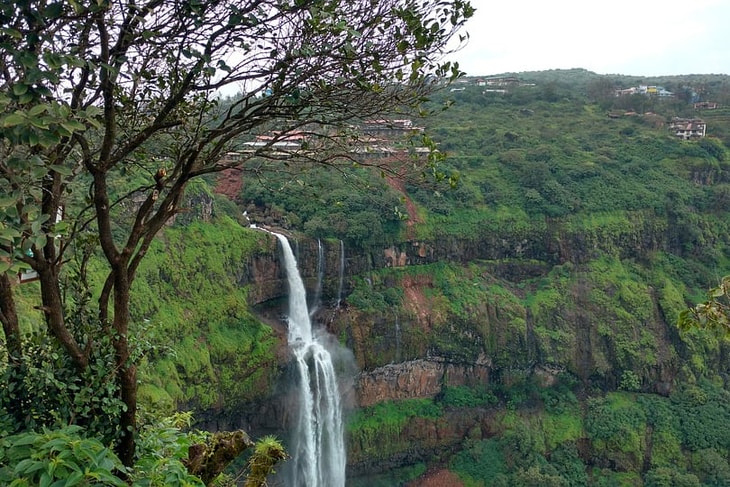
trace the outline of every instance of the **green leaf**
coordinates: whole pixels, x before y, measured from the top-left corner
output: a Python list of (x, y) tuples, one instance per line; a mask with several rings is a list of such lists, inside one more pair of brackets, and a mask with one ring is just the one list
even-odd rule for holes
[[(44, 463), (31, 459), (24, 459), (19, 462), (15, 467), (15, 472), (19, 474), (24, 474), (28, 472), (31, 468), (35, 466), (36, 463), (41, 463), (41, 467), (43, 467)], [(38, 469), (34, 469), (34, 471)]]
[(47, 130), (49, 125), (48, 126), (48, 122), (47, 117), (34, 117), (30, 119), (30, 121), (31, 125), (36, 128), (43, 130)]
[(11, 127), (19, 125), (25, 123), (27, 119), (20, 113), (17, 112), (10, 114), (3, 118), (1, 124), (4, 127)]
[(45, 148), (49, 148), (58, 143), (60, 139), (58, 135), (53, 133), (50, 131), (42, 131), (39, 135), (39, 145)]
[(43, 113), (48, 109), (48, 105), (38, 104), (40, 105), (36, 105), (29, 109), (28, 114), (30, 116), (34, 117), (39, 115)]
[(76, 120), (70, 119), (60, 123), (61, 126), (70, 132), (81, 131), (85, 129), (86, 127), (81, 123)]
[(27, 133), (27, 140), (29, 144), (29, 145), (34, 146), (39, 144), (40, 139), (37, 133), (33, 131)]
[(49, 69), (60, 69), (63, 63), (63, 58), (58, 54), (54, 52), (47, 52), (42, 55), (44, 60), (48, 65)]
[(71, 487), (79, 484), (83, 479), (83, 473), (80, 471), (75, 471), (69, 475), (65, 482), (64, 487)]
[[(53, 233), (56, 234), (63, 234), (68, 231), (71, 227), (70, 223), (66, 221), (61, 221), (53, 225)], [(68, 388), (72, 389), (73, 384)]]
[(22, 83), (18, 83), (13, 86), (13, 93), (17, 96), (23, 95), (24, 94), (28, 92), (29, 87), (26, 85)]
[(53, 481), (53, 477), (47, 472), (44, 472), (41, 476), (39, 484), (39, 487), (49, 487), (52, 481)]
[(37, 236), (34, 240), (34, 245), (38, 248), (45, 246), (47, 242), (47, 238), (45, 234), (42, 234)]
[(16, 39), (22, 39), (23, 36), (21, 32), (15, 29), (14, 29), (8, 27), (0, 29), (0, 32), (9, 36)]
[(69, 176), (73, 174), (73, 172), (71, 168), (61, 165), (53, 165), (51, 169), (55, 172), (63, 176)]
[(0, 208), (8, 207), (9, 206), (13, 206), (16, 204), (17, 200), (15, 197), (11, 196), (2, 196), (4, 197), (0, 197)]
[(19, 435), (18, 439), (13, 441), (13, 446), (16, 447), (20, 446), (31, 445), (36, 442), (38, 438), (38, 434), (22, 434), (24, 435)]
[(52, 19), (60, 18), (63, 13), (63, 2), (57, 2), (55, 3), (49, 4), (46, 8), (44, 13), (47, 18)]

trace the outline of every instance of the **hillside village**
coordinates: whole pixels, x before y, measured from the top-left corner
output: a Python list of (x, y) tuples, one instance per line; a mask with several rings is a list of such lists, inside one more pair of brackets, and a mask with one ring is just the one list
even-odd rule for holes
[[(528, 87), (539, 87), (538, 83), (528, 82), (517, 76), (509, 75), (504, 76), (482, 77), (466, 77), (456, 81), (449, 92), (455, 94), (467, 91), (469, 87), (479, 87), (481, 95), (505, 95), (519, 88)], [(700, 117), (685, 117), (673, 116), (662, 123), (672, 135), (684, 140), (698, 139), (707, 136), (708, 123)], [(635, 96), (653, 98), (660, 100), (678, 100), (678, 94), (671, 91), (660, 85), (644, 84), (639, 84), (626, 88), (616, 88), (612, 90), (612, 96), (616, 99)], [(697, 90), (690, 86), (685, 86), (683, 95), (691, 106), (694, 111), (717, 110), (721, 107), (717, 101), (702, 100)], [(656, 114), (652, 112), (637, 113), (633, 110), (612, 110), (607, 111), (608, 118), (616, 118), (641, 115), (649, 116), (656, 121)]]

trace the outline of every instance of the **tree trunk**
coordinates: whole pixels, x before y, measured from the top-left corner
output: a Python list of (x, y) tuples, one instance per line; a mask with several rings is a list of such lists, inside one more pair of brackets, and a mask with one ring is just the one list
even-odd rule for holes
[(22, 360), (22, 344), (18, 318), (15, 306), (12, 289), (12, 284), (7, 273), (0, 273), (0, 319), (5, 337), (9, 363), (12, 364), (19, 364)]
[(37, 270), (40, 281), (42, 303), (47, 325), (51, 335), (55, 337), (68, 353), (76, 366), (81, 370), (85, 368), (88, 364), (88, 358), (66, 326), (64, 314), (64, 307), (59, 284), (58, 268), (54, 266), (40, 266)]
[(120, 397), (126, 407), (120, 418), (121, 437), (116, 449), (117, 454), (124, 465), (129, 467), (134, 464), (136, 441), (137, 380), (136, 365), (130, 360), (130, 349), (128, 340), (130, 284), (125, 265), (116, 265), (114, 275), (114, 312), (113, 325), (115, 334), (113, 344), (115, 350), (116, 372), (118, 382), (120, 389)]
[(11, 278), (5, 273), (0, 273), (0, 319), (5, 337), (9, 371), (7, 375), (9, 390), (15, 390), (11, 400), (5, 404), (8, 413), (14, 418), (16, 425), (23, 424), (26, 413), (27, 396), (24, 386), (26, 371), (23, 355), (23, 350), (18, 318), (14, 302)]

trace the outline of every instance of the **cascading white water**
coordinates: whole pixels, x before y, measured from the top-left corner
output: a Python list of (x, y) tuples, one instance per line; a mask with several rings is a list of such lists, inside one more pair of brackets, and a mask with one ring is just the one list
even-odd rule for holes
[(317, 280), (314, 297), (313, 297), (309, 307), (309, 313), (310, 319), (317, 312), (321, 303), (321, 296), (325, 270), (324, 263), (324, 248), (319, 238), (318, 240), (318, 250), (317, 254), (318, 258), (317, 269)]
[(346, 459), (341, 400), (331, 354), (313, 332), (306, 300), (306, 292), (289, 241), (285, 236), (274, 233), (282, 247), (289, 288), (288, 342), (296, 360), (298, 379), (298, 416), (294, 433), (289, 449), (292, 480), (286, 484), (295, 487), (344, 487)]

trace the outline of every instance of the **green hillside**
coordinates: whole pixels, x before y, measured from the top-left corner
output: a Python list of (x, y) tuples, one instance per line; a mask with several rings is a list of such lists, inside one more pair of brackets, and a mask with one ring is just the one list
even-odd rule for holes
[[(489, 356), (493, 374), (485, 396), (478, 392), (485, 384), (443, 389), (427, 416), (413, 403), (363, 410), (351, 426), (351, 461), (364, 473), (377, 461), (403, 465), (402, 477), (419, 474), (414, 465), (449, 466), (468, 485), (723, 485), (727, 480), (728, 451), (725, 379), (727, 346), (724, 339), (702, 332), (681, 336), (674, 325), (679, 312), (704, 296), (704, 291), (730, 270), (727, 248), (729, 234), (727, 206), (730, 185), (728, 94), (727, 77), (695, 77), (648, 80), (626, 77), (608, 78), (579, 70), (523, 74), (520, 85), (489, 93), (476, 77), (436, 96), (431, 105), (438, 114), (422, 122), (447, 156), (442, 172), (459, 182), (455, 188), (411, 178), (397, 208), (403, 214), (412, 202), (409, 221), (384, 227), (378, 241), (355, 238), (333, 222), (375, 218), (370, 212), (390, 208), (394, 188), (381, 181), (383, 192), (326, 192), (316, 215), (301, 204), (309, 190), (317, 193), (318, 177), (307, 181), (302, 192), (288, 191), (286, 196), (244, 191), (242, 203), (250, 209), (271, 207), (300, 218), (295, 228), (345, 240), (352, 252), (365, 252), (373, 262), (382, 262), (382, 246), (393, 246), (407, 256), (408, 266), (371, 270), (352, 276), (346, 316), (332, 325), (366, 372), (389, 364), (432, 356), (446, 357), (452, 363), (470, 364)], [(468, 439), (412, 452), (425, 424), (439, 425), (454, 408), (481, 417), (484, 408), (495, 413), (472, 430)], [(700, 91), (702, 100), (719, 100), (720, 109), (699, 112), (687, 98), (616, 97), (611, 90), (641, 84), (660, 84), (684, 96)], [(701, 118), (707, 122), (707, 137), (681, 141), (668, 130), (672, 117)], [(383, 485), (393, 485), (396, 477), (364, 475), (364, 484), (381, 477)], [(449, 403), (452, 391), (468, 398)], [(696, 424), (666, 419), (696, 417)], [(557, 370), (545, 382), (542, 369)], [(393, 319), (399, 323), (400, 339), (394, 334)], [(412, 251), (414, 241), (426, 252)], [(698, 437), (716, 438), (696, 443)]]
[[(423, 106), (429, 118), (412, 117), (415, 125), (423, 127), (446, 158), (436, 169), (397, 180), (358, 164), (338, 172), (319, 167), (298, 171), (283, 162), (260, 180), (244, 179), (241, 192), (229, 200), (214, 194), (221, 181), (211, 176), (193, 186), (187, 196), (191, 211), (161, 232), (138, 269), (131, 304), (140, 362), (140, 403), (152, 415), (179, 409), (192, 411), (203, 427), (251, 426), (255, 433), (276, 433), (277, 403), (285, 394), (279, 384), (288, 371), (282, 317), (285, 295), (274, 238), (245, 226), (250, 222), (282, 229), (295, 237), (300, 267), (310, 292), (317, 284), (318, 242), (325, 247), (321, 308), (315, 318), (352, 352), (358, 368), (353, 396), (363, 404), (348, 411), (348, 486), (418, 485), (423, 474), (448, 469), (465, 486), (718, 486), (730, 484), (730, 394), (727, 338), (703, 329), (680, 333), (675, 324), (680, 312), (696, 302), (730, 270), (730, 76), (698, 76), (644, 79), (571, 70), (513, 74), (519, 81), (506, 86), (486, 84), (489, 77), (469, 77), (446, 87)], [(706, 137), (683, 141), (668, 129), (673, 117), (700, 118), (708, 124)], [(676, 95), (665, 99), (645, 95), (615, 96), (614, 89), (659, 84)], [(31, 283), (23, 291), (24, 324), (31, 329), (32, 289)], [(342, 304), (337, 304), (341, 241), (346, 259)], [(720, 103), (715, 110), (694, 109), (695, 99)], [(92, 264), (89, 277), (97, 289), (103, 285)]]

